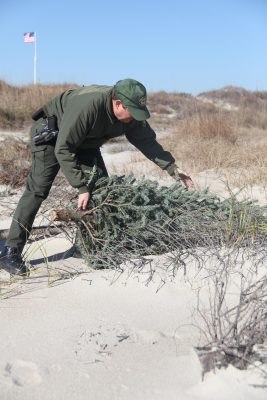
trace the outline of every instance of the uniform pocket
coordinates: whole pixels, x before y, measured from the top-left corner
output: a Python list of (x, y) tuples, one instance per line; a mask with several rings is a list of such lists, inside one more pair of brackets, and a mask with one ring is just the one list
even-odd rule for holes
[(32, 150), (32, 170), (31, 177), (34, 182), (36, 186), (40, 187), (45, 193), (49, 190), (52, 183), (59, 170), (59, 165), (54, 153), (54, 147), (47, 145), (40, 145)]
[(44, 175), (45, 169), (45, 152), (47, 148), (47, 145), (42, 145), (40, 146), (32, 146), (32, 170), (35, 175)]

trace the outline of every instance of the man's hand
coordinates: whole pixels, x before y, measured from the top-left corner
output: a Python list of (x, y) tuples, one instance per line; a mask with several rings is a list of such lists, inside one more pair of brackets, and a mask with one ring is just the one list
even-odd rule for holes
[(191, 178), (186, 172), (180, 171), (179, 172), (179, 177), (181, 181), (186, 188), (190, 188), (192, 189), (194, 188), (194, 184)]
[(194, 189), (194, 184), (191, 178), (186, 172), (181, 170), (178, 168), (177, 168), (174, 173), (174, 175), (176, 179), (181, 181), (184, 186), (189, 189), (189, 188)]
[(90, 197), (90, 196), (89, 192), (85, 192), (87, 193), (83, 193), (79, 194), (78, 199), (78, 210), (86, 210)]

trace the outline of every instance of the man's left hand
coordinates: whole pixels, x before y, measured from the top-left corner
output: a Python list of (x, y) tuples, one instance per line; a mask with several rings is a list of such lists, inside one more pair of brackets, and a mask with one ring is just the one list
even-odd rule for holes
[(193, 189), (194, 188), (194, 184), (190, 176), (186, 173), (181, 171), (180, 173), (179, 171), (179, 176), (181, 180), (181, 181), (184, 185), (185, 187), (189, 189), (189, 188)]
[(184, 186), (188, 189), (194, 189), (194, 184), (191, 178), (186, 172), (181, 170), (177, 168), (177, 170), (175, 172), (175, 177), (179, 179)]

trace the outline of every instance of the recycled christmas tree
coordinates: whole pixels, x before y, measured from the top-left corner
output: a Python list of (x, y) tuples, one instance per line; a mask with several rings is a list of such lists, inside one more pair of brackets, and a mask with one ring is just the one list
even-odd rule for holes
[(148, 255), (157, 255), (178, 249), (194, 248), (206, 246), (223, 246), (241, 242), (244, 246), (249, 242), (262, 245), (267, 243), (267, 219), (264, 208), (260, 207), (249, 201), (238, 202), (234, 196), (222, 201), (217, 197), (206, 192), (189, 191), (176, 182), (170, 187), (160, 186), (154, 181), (144, 179), (138, 180), (130, 175), (125, 177), (112, 176), (108, 178), (102, 178), (97, 181), (92, 192), (88, 211), (78, 212), (71, 209), (56, 211), (53, 219), (75, 222), (78, 228), (76, 242), (86, 262), (93, 268), (109, 268), (124, 261), (128, 258), (136, 258)]

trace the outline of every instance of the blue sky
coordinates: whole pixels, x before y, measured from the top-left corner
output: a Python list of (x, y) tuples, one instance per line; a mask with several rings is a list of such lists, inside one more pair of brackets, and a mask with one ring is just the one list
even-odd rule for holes
[(92, 83), (113, 84), (118, 80), (129, 77), (139, 80), (151, 91), (159, 90), (185, 92), (194, 94), (228, 85), (241, 86), (250, 90), (267, 90), (267, 0), (141, 0), (130, 1), (50, 0), (43, 1), (23, 0), (0, 0), (1, 31), (0, 54), (0, 78), (10, 83), (22, 85), (33, 82), (33, 66), (34, 44), (24, 44), (23, 33), (34, 30), (37, 34), (37, 83), (57, 83), (68, 82), (87, 85)]

